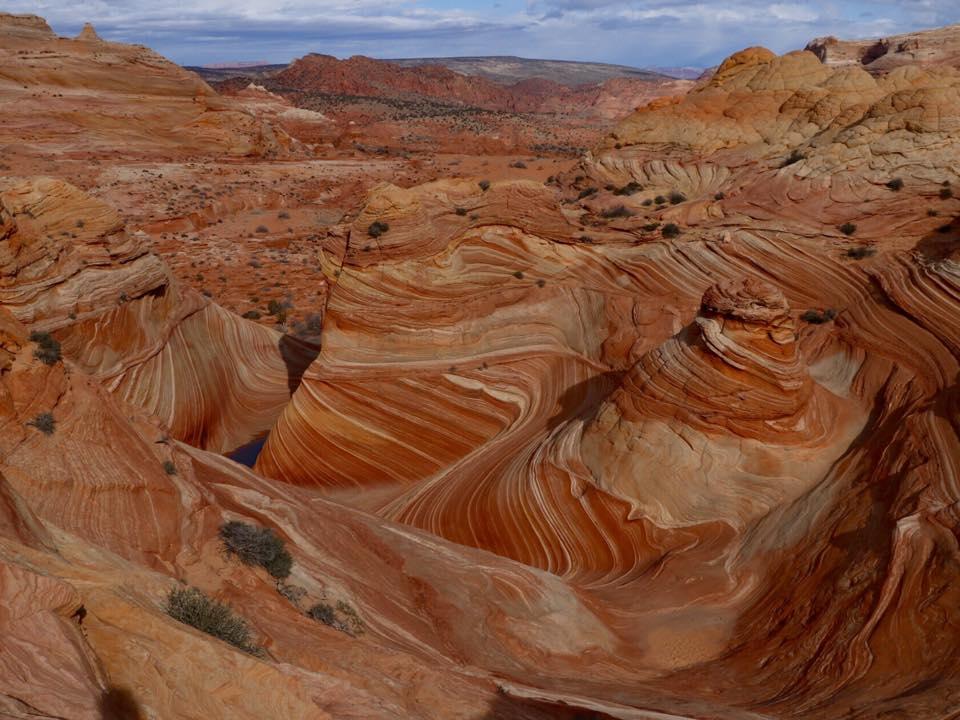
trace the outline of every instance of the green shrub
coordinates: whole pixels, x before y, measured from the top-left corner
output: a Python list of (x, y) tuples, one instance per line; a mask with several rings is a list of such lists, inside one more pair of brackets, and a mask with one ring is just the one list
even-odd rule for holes
[(833, 308), (828, 308), (822, 311), (811, 309), (806, 311), (800, 316), (802, 321), (812, 324), (822, 324), (832, 320), (836, 317), (836, 312)]
[(854, 234), (858, 228), (854, 223), (846, 222), (838, 227), (839, 231), (845, 235), (850, 236)]
[(464, 216), (468, 213), (467, 212), (466, 208), (458, 207), (457, 207), (455, 211), (458, 216)]
[(944, 200), (949, 199), (953, 197), (953, 193), (952, 188), (948, 186), (945, 186), (940, 189), (939, 193), (939, 197)]
[(270, 528), (257, 527), (240, 521), (231, 521), (221, 526), (219, 536), (227, 553), (235, 555), (245, 564), (263, 566), (274, 578), (283, 579), (289, 575), (292, 567), (293, 560), (286, 548), (283, 540)]
[(513, 271), (513, 276), (517, 279), (522, 279), (524, 278), (524, 274), (522, 271), (518, 270), (514, 272)]
[(251, 642), (249, 627), (243, 619), (235, 615), (228, 606), (209, 598), (196, 588), (174, 588), (169, 593), (166, 604), (166, 612), (172, 618), (228, 643), (248, 653), (258, 654), (262, 651)]
[(893, 178), (886, 183), (886, 187), (895, 192), (901, 190), (904, 186), (904, 181), (900, 178)]
[(661, 232), (664, 238), (672, 238), (676, 237), (680, 234), (680, 230), (679, 226), (674, 223), (668, 223), (663, 226)]
[(269, 232), (269, 228), (264, 225), (260, 225), (256, 227), (255, 232), (259, 234), (264, 234)]
[(686, 196), (682, 193), (678, 191), (671, 191), (668, 197), (670, 203), (674, 205), (679, 204), (687, 200)]
[(250, 310), (242, 314), (243, 318), (251, 320), (259, 320), (262, 316), (260, 312), (256, 310)]
[(653, 202), (658, 205), (662, 205), (667, 203), (667, 198), (662, 195), (659, 195), (655, 197)]
[(389, 230), (389, 226), (387, 223), (379, 221), (374, 221), (368, 228), (367, 232), (370, 237), (378, 238)]
[(51, 413), (47, 412), (45, 413), (40, 413), (26, 424), (33, 427), (47, 435), (52, 435), (55, 430), (56, 421)]
[(167, 475), (177, 475), (177, 470), (176, 465), (172, 461), (168, 460), (163, 463), (162, 467)]
[(60, 343), (48, 333), (33, 331), (29, 337), (30, 341), (35, 343), (39, 346), (34, 350), (34, 357), (48, 365), (53, 365), (60, 361), (62, 357)]
[(716, 193), (715, 192), (714, 198), (716, 201), (720, 201), (724, 199), (725, 199), (725, 193), (721, 191), (720, 191)]
[(481, 180), (478, 184), (482, 191), (486, 192), (489, 189), (490, 185), (490, 181), (488, 180)]
[(579, 192), (578, 196), (578, 200), (581, 200), (592, 195), (596, 194), (598, 191), (596, 187), (589, 187)]

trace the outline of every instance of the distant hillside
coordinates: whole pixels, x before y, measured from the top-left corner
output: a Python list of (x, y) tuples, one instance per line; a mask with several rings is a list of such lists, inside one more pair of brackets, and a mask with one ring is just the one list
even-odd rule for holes
[(283, 64), (249, 65), (240, 63), (232, 65), (216, 67), (208, 66), (189, 66), (185, 68), (197, 74), (208, 82), (220, 82), (234, 77), (259, 78), (268, 77), (285, 69), (289, 65)]
[(419, 58), (393, 59), (388, 61), (406, 67), (414, 67), (426, 65), (441, 65), (461, 74), (482, 77), (496, 83), (510, 85), (528, 79), (545, 79), (568, 87), (600, 83), (613, 78), (630, 78), (653, 81), (664, 80), (667, 74), (626, 66), (586, 62), (532, 59), (510, 56), (479, 56), (475, 57)]

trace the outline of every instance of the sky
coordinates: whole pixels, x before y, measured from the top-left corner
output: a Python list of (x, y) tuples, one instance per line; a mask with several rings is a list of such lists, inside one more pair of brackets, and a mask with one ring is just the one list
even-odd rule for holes
[(761, 44), (779, 53), (803, 47), (811, 38), (830, 34), (845, 38), (874, 37), (960, 22), (959, 0), (818, 0), (768, 3), (755, 0), (0, 0), (0, 11), (39, 14), (61, 35), (73, 35), (89, 20), (104, 39), (147, 45), (183, 65), (239, 61), (286, 62), (313, 51), (343, 57), (360, 54), (381, 58), (500, 55), (616, 63), (640, 67), (711, 66), (741, 48)]

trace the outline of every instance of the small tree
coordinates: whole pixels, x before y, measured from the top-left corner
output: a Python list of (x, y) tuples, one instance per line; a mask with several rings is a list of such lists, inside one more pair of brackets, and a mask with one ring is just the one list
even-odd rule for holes
[(668, 223), (663, 226), (661, 232), (664, 238), (673, 238), (679, 236), (680, 232), (679, 226), (674, 223)]
[(839, 231), (845, 235), (850, 236), (856, 232), (857, 228), (856, 224), (849, 222), (847, 222), (839, 226)]

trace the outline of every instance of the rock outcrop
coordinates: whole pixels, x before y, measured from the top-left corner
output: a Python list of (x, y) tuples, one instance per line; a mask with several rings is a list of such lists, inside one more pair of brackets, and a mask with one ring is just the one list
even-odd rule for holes
[(270, 429), (314, 351), (307, 345), (222, 310), (198, 293), (181, 287), (162, 261), (148, 250), (143, 239), (127, 233), (118, 215), (108, 206), (60, 180), (43, 178), (6, 187), (0, 194), (0, 259), (4, 279), (0, 283), (0, 307), (34, 331), (52, 333), (73, 363), (123, 398), (163, 418), (174, 437), (205, 448), (223, 451), (234, 449)]
[[(237, 156), (259, 156), (289, 153), (296, 146), (285, 133), (251, 115), (233, 101), (220, 97), (200, 78), (142, 46), (103, 42), (88, 24), (76, 39), (58, 38), (41, 18), (0, 14), (0, 99), (6, 110), (0, 132), (0, 144), (19, 146), (38, 155), (84, 152), (87, 156), (114, 153), (118, 146), (156, 156), (188, 156), (214, 152)], [(70, 139), (79, 135), (84, 139), (82, 148), (71, 148)]]
[(832, 36), (817, 38), (808, 43), (805, 49), (815, 53), (825, 64), (833, 66), (860, 65), (873, 73), (886, 73), (901, 66), (947, 65), (960, 68), (960, 24), (946, 27), (876, 39), (858, 40), (842, 40)]

